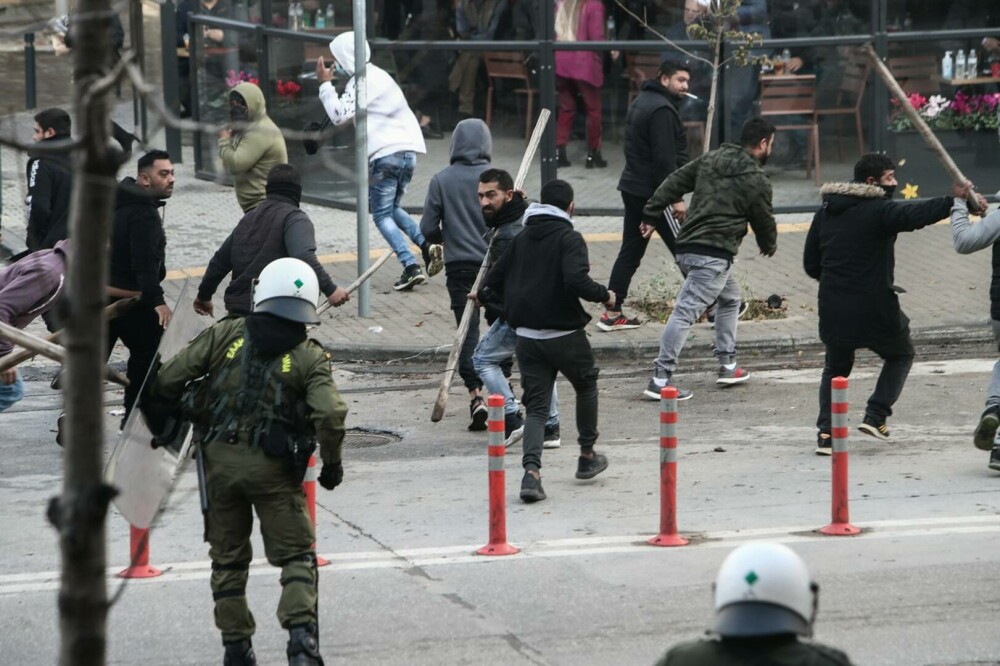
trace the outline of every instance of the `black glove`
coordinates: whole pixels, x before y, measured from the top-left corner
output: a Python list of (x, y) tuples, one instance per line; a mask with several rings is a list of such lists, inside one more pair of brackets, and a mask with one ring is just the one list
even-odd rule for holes
[(335, 463), (327, 463), (323, 465), (321, 472), (318, 478), (320, 485), (327, 490), (332, 490), (342, 483), (344, 474), (343, 466), (340, 461)]

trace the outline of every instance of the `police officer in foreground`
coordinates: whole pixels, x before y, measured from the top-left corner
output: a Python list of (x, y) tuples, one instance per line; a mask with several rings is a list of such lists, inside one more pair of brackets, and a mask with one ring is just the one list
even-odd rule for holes
[(844, 652), (812, 642), (800, 641), (799, 636), (810, 637), (818, 605), (818, 585), (812, 581), (804, 562), (794, 551), (784, 545), (759, 542), (742, 545), (729, 554), (720, 568), (714, 588), (716, 618), (712, 632), (718, 636), (680, 644), (672, 648), (657, 662), (657, 666), (744, 666), (753, 665), (794, 666), (850, 666), (851, 662)]
[(151, 424), (153, 410), (184, 405), (184, 417), (192, 421), (204, 464), (207, 489), (206, 538), (210, 545), (215, 620), (225, 647), (224, 665), (242, 666), (258, 664), (250, 642), (256, 626), (245, 597), (251, 553), (252, 509), (258, 513), (267, 562), (281, 568), (282, 591), (277, 613), (280, 624), (290, 632), (287, 651), (290, 666), (322, 665), (318, 643), (317, 605), (318, 596), (314, 530), (301, 486), (308, 460), (318, 441), (323, 465), (318, 483), (330, 491), (343, 480), (341, 454), (346, 408), (331, 377), (329, 357), (318, 342), (306, 338), (306, 324), (319, 324), (315, 309), (320, 294), (314, 269), (301, 260), (286, 257), (269, 263), (261, 272), (253, 294), (253, 312), (245, 317), (226, 317), (202, 333), (162, 367), (141, 406)]

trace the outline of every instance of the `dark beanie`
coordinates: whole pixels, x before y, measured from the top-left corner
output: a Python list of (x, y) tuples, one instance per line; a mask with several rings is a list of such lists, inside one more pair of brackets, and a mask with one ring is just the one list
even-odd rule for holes
[(301, 200), (302, 188), (300, 184), (289, 182), (270, 182), (266, 184), (266, 191), (267, 195), (278, 195), (292, 200), (295, 206), (299, 206)]

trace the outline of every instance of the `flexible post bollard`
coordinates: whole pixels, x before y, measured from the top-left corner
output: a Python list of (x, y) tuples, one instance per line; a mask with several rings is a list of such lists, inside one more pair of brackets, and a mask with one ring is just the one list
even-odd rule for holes
[(688, 540), (678, 534), (676, 516), (676, 465), (677, 427), (678, 418), (677, 407), (678, 390), (674, 387), (668, 386), (661, 389), (660, 438), (660, 530), (658, 535), (646, 541), (653, 546), (670, 547), (688, 545)]
[(122, 578), (150, 578), (159, 576), (163, 573), (158, 569), (149, 565), (149, 538), (150, 530), (146, 528), (139, 528), (130, 525), (130, 565), (117, 575)]
[[(303, 489), (310, 517), (314, 528), (314, 533), (316, 530), (316, 489), (318, 474), (315, 454), (309, 457), (305, 476), (303, 482)], [(316, 553), (317, 566), (325, 566), (331, 563)], [(315, 541), (312, 545), (314, 551), (316, 548)]]
[(507, 543), (506, 528), (506, 492), (504, 462), (505, 453), (504, 396), (493, 394), (487, 398), (488, 412), (488, 437), (489, 513), (489, 543), (475, 552), (480, 555), (498, 556), (515, 554), (520, 550)]
[(847, 398), (848, 380), (844, 377), (834, 377), (832, 382), (831, 418), (832, 468), (832, 523), (818, 530), (821, 534), (836, 536), (860, 534), (861, 530), (850, 523), (849, 514), (848, 465), (847, 443), (849, 430), (848, 423), (848, 403)]

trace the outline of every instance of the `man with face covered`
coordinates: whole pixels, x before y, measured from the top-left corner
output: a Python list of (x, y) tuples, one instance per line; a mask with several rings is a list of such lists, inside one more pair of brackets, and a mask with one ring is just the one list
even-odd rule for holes
[(254, 209), (265, 200), (267, 176), (272, 167), (288, 162), (287, 151), (284, 139), (275, 123), (268, 117), (263, 93), (254, 83), (242, 82), (229, 92), (229, 115), (234, 127), (220, 131), (218, 140), (219, 156), (227, 172), (233, 175), (237, 199), (244, 213)]
[(174, 185), (174, 168), (167, 151), (153, 150), (139, 158), (137, 176), (124, 178), (119, 185), (111, 235), (109, 296), (113, 300), (140, 296), (140, 302), (121, 316), (109, 322), (108, 356), (119, 339), (130, 350), (126, 374), (130, 384), (124, 392), (125, 421), (135, 402), (148, 369), (155, 356), (163, 331), (169, 323), (172, 315), (171, 309), (165, 302), (161, 283), (165, 278), (165, 235), (159, 209), (172, 194)]
[(891, 439), (886, 420), (900, 395), (915, 356), (906, 316), (901, 310), (897, 294), (904, 291), (894, 284), (894, 243), (898, 233), (918, 230), (948, 217), (955, 199), (966, 199), (969, 195), (969, 184), (954, 184), (951, 196), (938, 197), (921, 203), (902, 204), (891, 200), (897, 185), (894, 161), (883, 154), (869, 153), (861, 157), (854, 167), (854, 180), (849, 183), (827, 183), (821, 188), (822, 206), (813, 219), (805, 242), (803, 262), (806, 273), (819, 281), (818, 304), (820, 337), (827, 348), (819, 393), (820, 408), (817, 423), (817, 455), (832, 455), (831, 428), (831, 378), (850, 375), (857, 349), (868, 348), (884, 360), (874, 392), (869, 397), (860, 431), (883, 441)]

